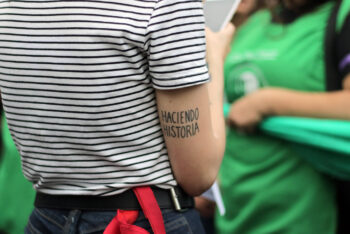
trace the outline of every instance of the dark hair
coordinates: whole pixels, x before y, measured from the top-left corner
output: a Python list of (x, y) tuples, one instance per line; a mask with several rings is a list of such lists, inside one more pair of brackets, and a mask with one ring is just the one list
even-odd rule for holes
[(274, 22), (283, 23), (288, 23), (292, 22), (299, 17), (303, 15), (313, 11), (314, 10), (319, 6), (327, 2), (332, 1), (338, 1), (336, 0), (305, 0), (304, 4), (300, 6), (299, 5), (292, 2), (291, 2), (289, 7), (286, 6), (283, 0), (277, 0), (275, 5), (271, 8), (272, 12), (273, 20)]
[(257, 0), (255, 1), (255, 5), (254, 7), (251, 11), (246, 14), (242, 14), (236, 13), (232, 19), (231, 22), (237, 27), (238, 27), (244, 23), (249, 17), (251, 15), (257, 11), (263, 8), (267, 7), (266, 2), (263, 0)]

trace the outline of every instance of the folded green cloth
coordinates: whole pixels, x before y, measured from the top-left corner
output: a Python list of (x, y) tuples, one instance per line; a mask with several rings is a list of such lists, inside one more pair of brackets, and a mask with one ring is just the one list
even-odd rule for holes
[(315, 167), (321, 171), (341, 179), (350, 180), (350, 121), (347, 121), (324, 119), (304, 118), (294, 117), (270, 117), (263, 121), (260, 126), (261, 130), (267, 134), (289, 141), (300, 156), (309, 162)]

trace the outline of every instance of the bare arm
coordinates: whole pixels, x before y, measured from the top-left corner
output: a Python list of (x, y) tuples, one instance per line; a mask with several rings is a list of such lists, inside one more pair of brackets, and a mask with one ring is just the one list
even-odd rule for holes
[[(346, 89), (344, 88), (343, 90), (334, 92), (318, 93), (307, 93), (284, 90), (276, 90), (275, 93), (267, 94), (268, 101), (269, 103), (271, 99), (271, 106), (269, 107), (268, 114), (277, 115), (303, 116), (308, 117), (322, 118), (341, 119), (350, 120), (350, 88)], [(350, 80), (350, 74), (346, 79)]]
[(239, 100), (231, 106), (231, 110), (229, 116), (229, 120), (231, 124), (243, 129), (250, 128), (260, 122), (264, 117), (272, 115), (278, 115), (297, 116), (321, 118), (343, 119), (350, 120), (350, 73), (345, 79), (343, 85), (343, 90), (335, 92), (312, 93), (308, 92), (302, 92), (285, 89), (275, 88), (268, 88), (260, 90)]
[[(219, 35), (207, 32), (208, 53), (207, 58), (212, 79), (210, 83), (182, 89), (169, 91), (156, 90), (156, 93), (160, 119), (172, 167), (177, 181), (188, 194), (192, 195), (198, 195), (208, 189), (215, 180), (219, 169), (224, 152), (225, 144), (225, 127), (223, 113), (223, 64), (227, 49), (234, 30), (232, 25)], [(215, 51), (210, 48), (215, 45), (217, 47)], [(222, 37), (227, 38), (222, 41)], [(219, 46), (216, 44), (220, 40)]]

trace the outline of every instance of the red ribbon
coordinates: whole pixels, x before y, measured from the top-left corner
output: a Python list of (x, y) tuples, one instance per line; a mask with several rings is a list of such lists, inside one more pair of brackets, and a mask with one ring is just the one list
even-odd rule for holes
[[(148, 219), (154, 233), (155, 234), (166, 234), (165, 230), (164, 223), (161, 211), (156, 200), (152, 190), (150, 187), (137, 187), (133, 189), (133, 190), (140, 204), (146, 218)], [(149, 234), (149, 232), (144, 229), (132, 224), (136, 221), (139, 212), (135, 210), (130, 211), (122, 210), (118, 210), (116, 215), (109, 224), (105, 230), (103, 234)]]

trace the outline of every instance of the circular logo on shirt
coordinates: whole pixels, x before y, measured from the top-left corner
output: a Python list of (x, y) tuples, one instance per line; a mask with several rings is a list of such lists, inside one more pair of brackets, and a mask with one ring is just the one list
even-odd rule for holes
[(260, 68), (253, 64), (249, 64), (245, 63), (245, 64), (238, 65), (228, 73), (226, 80), (226, 87), (228, 98), (234, 100), (236, 99), (253, 92), (262, 87), (267, 86), (267, 82)]

